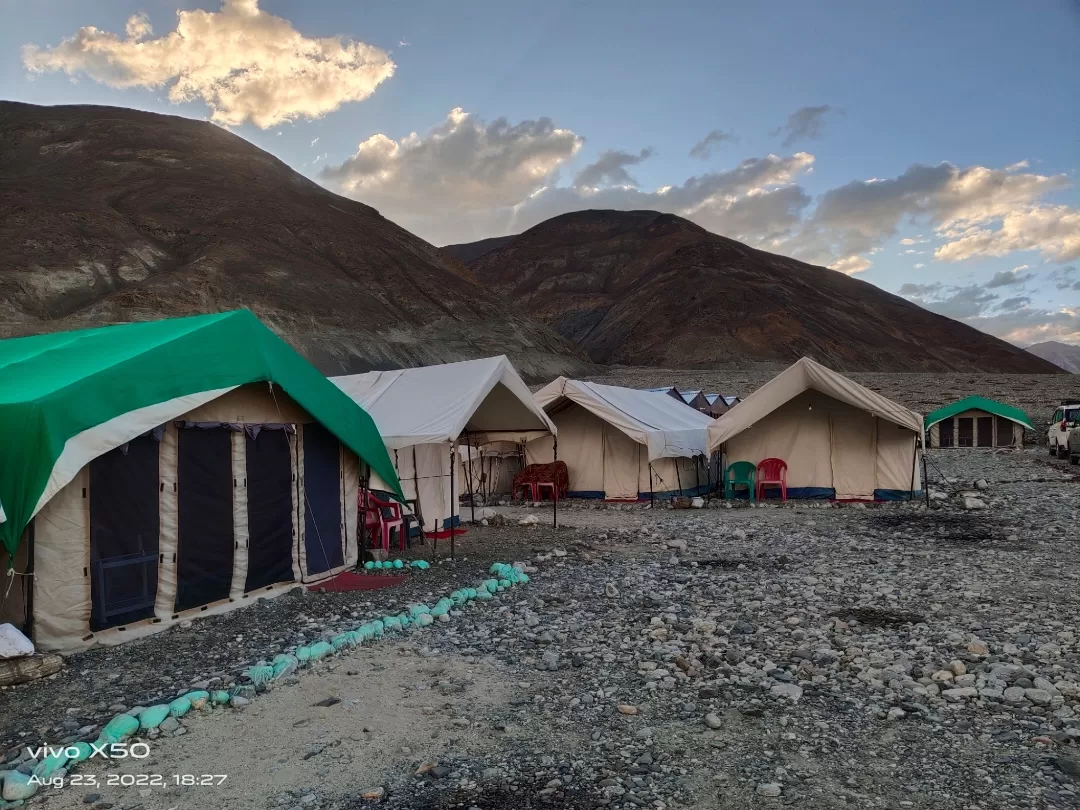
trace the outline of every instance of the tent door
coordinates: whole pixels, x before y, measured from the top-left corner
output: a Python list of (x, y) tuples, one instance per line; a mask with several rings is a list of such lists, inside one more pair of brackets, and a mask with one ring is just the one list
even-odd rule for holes
[(177, 431), (178, 453), (177, 476), (177, 584), (175, 610), (180, 612), (229, 598), (233, 571), (234, 541), (232, 453), (231, 432), (223, 428), (183, 428)]
[(962, 447), (974, 447), (974, 419), (971, 417), (958, 418), (958, 441), (957, 446)]
[(1014, 442), (1014, 423), (1010, 420), (1000, 416), (996, 418), (997, 438), (997, 446), (1003, 447), (1012, 446)]
[(831, 415), (830, 426), (833, 487), (838, 499), (873, 499), (877, 473), (876, 422), (874, 415), (852, 408), (847, 408)]
[(954, 447), (954, 423), (952, 417), (942, 421), (938, 424), (939, 432), (939, 441), (938, 443), (940, 447)]
[(994, 423), (994, 417), (987, 417), (979, 417), (977, 420), (977, 447), (993, 447)]
[(278, 583), (294, 580), (292, 561), (292, 452), (292, 436), (284, 430), (261, 430), (254, 439), (246, 435), (246, 458), (248, 533), (248, 561), (244, 591), (248, 593)]
[(93, 460), (89, 466), (89, 506), (91, 574), (91, 630), (97, 631), (153, 617), (158, 583), (159, 515), (158, 458), (160, 442), (149, 436), (142, 436)]
[(305, 515), (305, 545), (308, 575), (320, 574), (344, 564), (341, 530), (342, 511), (340, 498), (341, 488), (340, 444), (337, 438), (318, 423), (308, 423), (303, 426), (304, 458), (304, 486), (306, 494)]

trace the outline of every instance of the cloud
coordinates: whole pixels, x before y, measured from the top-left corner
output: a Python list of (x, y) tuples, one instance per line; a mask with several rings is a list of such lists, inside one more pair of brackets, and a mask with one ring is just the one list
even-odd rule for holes
[(1027, 160), (1021, 160), (1021, 161), (1011, 164), (1005, 167), (1005, 171), (1010, 172), (1014, 172), (1023, 169), (1028, 168), (1030, 164)]
[(1000, 257), (1019, 251), (1037, 251), (1047, 261), (1064, 262), (1080, 258), (1080, 211), (1060, 204), (1060, 206), (1037, 206), (1004, 214), (997, 229), (972, 226), (952, 234), (955, 238), (935, 251), (935, 258), (944, 261), (960, 261), (976, 257)]
[(1057, 310), (1032, 307), (1030, 298), (1021, 295), (1002, 300), (981, 285), (954, 286), (935, 282), (926, 284), (906, 283), (899, 288), (898, 294), (927, 309), (960, 321), (980, 330), (1019, 345), (1025, 345), (1046, 340), (1080, 341), (1080, 307), (1063, 307)]
[(872, 266), (871, 262), (863, 257), (859, 256), (847, 256), (829, 265), (829, 268), (848, 275), (855, 275), (864, 272)]
[(286, 20), (258, 9), (258, 0), (223, 0), (220, 12), (178, 10), (176, 30), (155, 39), (147, 15), (138, 13), (127, 20), (124, 37), (87, 25), (54, 47), (23, 46), (23, 65), (33, 73), (61, 71), (73, 77), (83, 75), (113, 88), (155, 88), (168, 86), (168, 99), (175, 104), (200, 99), (211, 109), (211, 120), (228, 127), (250, 122), (263, 128), (300, 118), (319, 118), (345, 103), (366, 100), (382, 82), (394, 75), (395, 65), (385, 50), (341, 37), (304, 37)]
[(603, 152), (595, 162), (585, 167), (576, 177), (574, 181), (574, 187), (589, 189), (596, 188), (605, 183), (637, 187), (637, 181), (627, 172), (626, 167), (639, 164), (653, 155), (652, 149), (645, 148), (636, 155), (623, 151), (610, 150)]
[(908, 246), (920, 244), (925, 244), (931, 240), (924, 238), (920, 235), (911, 239), (911, 237), (900, 239), (900, 245)]
[[(457, 107), (444, 120), (422, 137), (414, 132), (397, 142), (380, 132), (360, 143), (355, 154), (339, 165), (325, 169), (321, 176), (351, 195), (379, 208), (388, 208), (392, 217), (405, 224), (411, 220), (410, 212), (445, 218), (452, 211), (487, 211), (513, 208), (543, 189), (554, 172), (580, 149), (584, 140), (569, 129), (557, 128), (548, 117), (512, 124), (502, 117), (489, 124)], [(431, 238), (431, 230), (420, 232)]]
[(926, 267), (925, 263), (916, 263), (913, 267), (916, 269), (920, 269)]
[(1001, 287), (1021, 285), (1035, 277), (1033, 273), (1024, 273), (1023, 271), (1027, 269), (1027, 265), (1023, 265), (1012, 270), (996, 272), (989, 282), (985, 285), (989, 289), (993, 289)]
[(719, 129), (714, 129), (692, 147), (689, 153), (689, 157), (696, 157), (702, 159), (707, 159), (711, 154), (713, 145), (725, 142), (734, 142), (737, 140), (733, 134)]
[(316, 137), (311, 140), (310, 145), (313, 146), (321, 139), (318, 137)]
[(1070, 265), (1056, 269), (1049, 274), (1048, 279), (1053, 282), (1058, 290), (1075, 289), (1080, 289), (1080, 281), (1074, 279), (1076, 272), (1076, 267)]
[(769, 133), (774, 136), (784, 133), (783, 146), (790, 147), (799, 140), (820, 138), (824, 131), (825, 117), (831, 112), (843, 114), (843, 111), (835, 109), (829, 105), (803, 107), (797, 110), (789, 116), (786, 124)]

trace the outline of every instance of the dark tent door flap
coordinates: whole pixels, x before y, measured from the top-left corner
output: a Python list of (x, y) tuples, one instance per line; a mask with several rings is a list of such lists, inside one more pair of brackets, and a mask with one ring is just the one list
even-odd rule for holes
[(998, 416), (996, 419), (997, 437), (997, 445), (1002, 447), (1011, 446), (1014, 440), (1014, 433), (1013, 422), (1006, 418)]
[(977, 420), (977, 447), (992, 447), (994, 443), (993, 441), (994, 429), (994, 417), (979, 417)]
[(153, 617), (158, 581), (159, 517), (159, 442), (151, 436), (142, 436), (93, 460), (89, 466), (89, 501), (91, 576), (91, 630), (97, 631)]
[(231, 433), (226, 428), (194, 428), (178, 429), (178, 542), (176, 612), (183, 611), (228, 598), (230, 592), (233, 569), (234, 541)]
[(294, 579), (292, 564), (292, 444), (293, 438), (284, 430), (261, 430), (253, 439), (249, 432), (246, 436), (247, 512), (248, 516), (248, 563), (244, 592), (251, 592), (277, 583), (290, 582)]
[(341, 533), (340, 470), (340, 447), (338, 439), (318, 423), (308, 423), (303, 427), (305, 511), (305, 546), (308, 575), (315, 575), (344, 564)]
[(958, 447), (973, 447), (974, 443), (973, 439), (974, 435), (974, 419), (970, 417), (958, 418)]
[(939, 423), (939, 447), (954, 447), (954, 439), (953, 420), (950, 418)]

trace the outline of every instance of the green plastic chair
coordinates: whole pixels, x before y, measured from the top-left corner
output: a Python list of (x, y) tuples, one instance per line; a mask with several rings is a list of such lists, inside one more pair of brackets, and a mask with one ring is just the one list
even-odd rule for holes
[(751, 501), (756, 501), (756, 488), (755, 484), (756, 474), (756, 465), (747, 461), (732, 462), (724, 471), (724, 500), (734, 500), (737, 486), (748, 486), (748, 494)]

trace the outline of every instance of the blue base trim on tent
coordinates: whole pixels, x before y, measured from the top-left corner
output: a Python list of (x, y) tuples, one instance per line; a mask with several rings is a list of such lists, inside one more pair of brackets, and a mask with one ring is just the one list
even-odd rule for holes
[(914, 491), (890, 489), (878, 489), (874, 491), (874, 499), (877, 501), (900, 501), (919, 500), (923, 498), (924, 494), (922, 490)]
[[(677, 497), (693, 497), (702, 496), (710, 492), (711, 488), (709, 484), (704, 484), (696, 487), (686, 488), (679, 490), (668, 490), (660, 492), (652, 492), (652, 498), (659, 500), (665, 500)], [(638, 493), (638, 500), (649, 500), (651, 494), (647, 491)]]
[(605, 499), (606, 495), (605, 491), (568, 491), (566, 497), (573, 499), (597, 499), (601, 500)]
[(443, 519), (442, 524), (442, 529), (454, 528), (459, 527), (461, 520), (460, 515), (456, 515), (452, 517), (454, 518)]
[[(827, 500), (835, 498), (835, 489), (824, 487), (788, 487), (787, 492), (788, 500)], [(760, 500), (780, 501), (780, 487), (767, 487), (765, 491), (766, 497)], [(733, 500), (749, 500), (749, 490), (745, 489), (735, 490)]]

